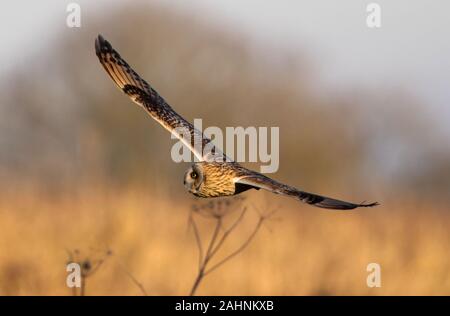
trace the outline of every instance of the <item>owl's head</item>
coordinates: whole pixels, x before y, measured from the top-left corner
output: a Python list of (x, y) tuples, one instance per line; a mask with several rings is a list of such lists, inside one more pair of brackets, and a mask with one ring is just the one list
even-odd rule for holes
[(199, 190), (202, 183), (204, 179), (203, 171), (201, 165), (197, 164), (193, 164), (186, 172), (184, 178), (184, 185), (189, 192), (194, 194), (198, 193)]

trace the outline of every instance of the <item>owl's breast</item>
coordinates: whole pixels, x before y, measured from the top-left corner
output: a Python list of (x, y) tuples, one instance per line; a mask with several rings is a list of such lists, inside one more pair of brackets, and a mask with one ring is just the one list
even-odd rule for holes
[(197, 192), (198, 196), (207, 198), (208, 197), (212, 197), (229, 196), (235, 194), (235, 186), (231, 178), (216, 178), (212, 179), (209, 176), (202, 184)]

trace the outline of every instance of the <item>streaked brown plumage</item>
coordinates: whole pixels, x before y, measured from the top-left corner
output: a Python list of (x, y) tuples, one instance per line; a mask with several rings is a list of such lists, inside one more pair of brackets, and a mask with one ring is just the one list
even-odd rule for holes
[[(186, 173), (184, 183), (187, 189), (194, 195), (205, 198), (211, 197), (228, 196), (243, 192), (244, 191), (237, 192), (236, 185), (234, 179), (243, 176), (248, 173), (249, 170), (234, 162), (200, 162), (193, 165)], [(199, 177), (192, 180), (197, 180), (197, 183), (192, 184), (190, 180), (192, 176), (192, 171)], [(252, 187), (248, 187), (249, 190)]]
[[(361, 207), (369, 207), (378, 205), (378, 203), (363, 203), (357, 204), (338, 200), (302, 191), (295, 188), (278, 182), (262, 174), (245, 168), (227, 157), (206, 137), (172, 109), (165, 101), (146, 81), (141, 78), (100, 34), (95, 42), (96, 53), (104, 68), (116, 85), (136, 103), (141, 106), (158, 122), (165, 128), (180, 139), (194, 154), (200, 162), (193, 164), (186, 172), (184, 178), (184, 185), (192, 194), (204, 198), (235, 195), (250, 189), (264, 189), (274, 193), (289, 196), (309, 204), (322, 208), (346, 210)], [(179, 130), (186, 130), (190, 133), (191, 141), (187, 141)], [(200, 144), (199, 148), (194, 145)]]

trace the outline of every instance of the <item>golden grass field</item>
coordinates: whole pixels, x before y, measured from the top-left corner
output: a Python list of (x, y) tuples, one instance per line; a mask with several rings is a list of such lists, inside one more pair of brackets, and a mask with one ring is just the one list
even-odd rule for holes
[[(448, 243), (450, 239), (449, 225), (450, 219), (438, 206), (401, 199), (394, 203), (385, 200), (380, 207), (350, 212), (335, 212), (318, 209), (268, 194), (249, 191), (242, 203), (251, 209), (278, 208), (277, 213), (264, 224), (249, 247), (240, 254), (206, 277), (196, 294), (205, 295), (420, 295), (450, 294), (450, 279)], [(143, 285), (148, 295), (187, 295), (194, 280), (197, 266), (197, 250), (193, 232), (188, 229), (188, 215), (193, 203), (205, 203), (180, 193), (181, 198), (160, 193), (155, 195), (135, 186), (105, 189), (105, 185), (92, 186), (54, 195), (22, 186), (20, 196), (16, 190), (5, 188), (0, 203), (0, 295), (72, 295), (71, 290), (65, 286), (68, 251), (80, 250), (79, 260), (88, 259), (92, 261), (105, 258), (104, 262), (95, 273), (86, 279), (86, 295), (143, 295), (131, 278), (130, 274)], [(246, 237), (257, 220), (257, 212), (252, 209), (223, 250), (225, 254)], [(367, 288), (366, 283), (366, 267), (371, 261), (381, 264), (382, 288)], [(213, 219), (197, 219), (204, 235), (213, 227)], [(109, 249), (112, 255), (104, 255)]]

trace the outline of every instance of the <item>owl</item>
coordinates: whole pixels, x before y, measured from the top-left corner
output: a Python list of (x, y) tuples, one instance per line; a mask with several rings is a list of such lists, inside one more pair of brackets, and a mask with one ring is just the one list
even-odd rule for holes
[[(181, 142), (191, 150), (198, 160), (186, 172), (184, 176), (184, 186), (189, 192), (198, 197), (207, 198), (230, 196), (236, 195), (251, 189), (266, 190), (276, 194), (287, 196), (317, 207), (339, 210), (348, 210), (360, 207), (370, 207), (378, 205), (378, 203), (353, 203), (306, 192), (274, 180), (262, 174), (244, 167), (230, 159), (223, 153), (200, 131), (178, 114), (172, 108), (144, 79), (138, 75), (111, 45), (100, 34), (95, 41), (95, 50), (101, 64), (110, 77), (120, 89), (136, 103), (145, 109), (149, 115), (175, 136), (179, 138)], [(191, 138), (182, 136), (181, 130), (189, 132)], [(211, 150), (204, 151), (205, 147)]]

